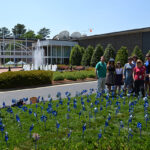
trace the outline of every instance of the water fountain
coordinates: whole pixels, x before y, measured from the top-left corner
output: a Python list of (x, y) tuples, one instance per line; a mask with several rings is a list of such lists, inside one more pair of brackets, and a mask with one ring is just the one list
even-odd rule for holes
[(23, 69), (26, 71), (33, 70), (39, 70), (37, 69), (44, 70), (49, 70), (56, 71), (57, 69), (57, 65), (45, 65), (44, 62), (44, 51), (42, 47), (41, 49), (40, 42), (38, 39), (37, 43), (36, 48), (33, 54), (33, 64), (30, 65), (30, 64), (23, 65)]
[(38, 39), (37, 43), (36, 48), (33, 54), (33, 58), (34, 64), (33, 62), (34, 66), (34, 69), (37, 70), (38, 70), (41, 65), (44, 65), (44, 51), (42, 47), (41, 49), (40, 42)]

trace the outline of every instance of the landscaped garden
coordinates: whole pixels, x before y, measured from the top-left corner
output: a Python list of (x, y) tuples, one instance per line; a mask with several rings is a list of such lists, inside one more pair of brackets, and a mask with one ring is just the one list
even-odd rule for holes
[[(14, 149), (18, 150), (37, 149), (106, 149), (145, 149), (143, 150), (149, 149), (150, 143), (149, 133), (150, 129), (149, 122), (149, 103), (147, 97), (143, 98), (128, 94), (127, 97), (123, 97), (123, 93), (115, 97), (113, 93), (109, 96), (108, 94), (104, 94), (102, 97), (100, 93), (94, 93), (93, 89), (90, 89), (90, 91), (84, 90), (79, 93), (77, 91), (76, 97), (72, 98), (71, 93), (67, 92), (65, 93), (66, 97), (65, 99), (61, 99), (61, 93), (58, 91), (57, 96), (58, 100), (53, 101), (49, 94), (47, 99), (41, 98), (43, 97), (38, 97), (39, 103), (35, 104), (25, 105), (20, 105), (12, 107), (6, 107), (4, 102), (3, 107), (0, 112), (0, 128), (1, 132), (0, 139), (0, 149)], [(12, 100), (12, 105), (17, 105), (16, 100)], [(29, 99), (23, 98), (24, 104)]]

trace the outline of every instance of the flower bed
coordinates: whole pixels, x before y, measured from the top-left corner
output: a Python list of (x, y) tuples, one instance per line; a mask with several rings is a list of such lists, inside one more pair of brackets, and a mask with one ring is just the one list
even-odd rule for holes
[[(141, 99), (134, 96), (128, 95), (124, 97), (121, 95), (117, 97), (113, 97), (106, 95), (102, 98), (100, 94), (101, 93), (93, 94), (93, 89), (89, 90), (91, 91), (84, 90), (80, 93), (77, 93), (75, 98), (71, 98), (71, 93), (67, 92), (65, 94), (67, 98), (62, 100), (60, 91), (57, 95), (58, 100), (53, 101), (51, 97), (44, 100), (42, 97), (38, 97), (38, 101), (41, 103), (36, 104), (24, 105), (20, 105), (17, 107), (12, 107), (6, 108), (5, 103), (3, 103), (3, 107), (0, 114), (0, 124), (1, 134), (0, 139), (1, 143), (0, 145), (1, 149), (15, 149), (19, 150), (34, 149), (54, 149), (144, 149), (142, 150), (149, 149), (149, 134), (150, 128), (149, 123), (149, 119), (148, 115), (150, 111), (149, 106), (149, 101), (147, 98)], [(24, 97), (23, 101), (25, 102), (29, 99), (25, 98)], [(12, 100), (12, 103), (15, 104), (17, 100)]]

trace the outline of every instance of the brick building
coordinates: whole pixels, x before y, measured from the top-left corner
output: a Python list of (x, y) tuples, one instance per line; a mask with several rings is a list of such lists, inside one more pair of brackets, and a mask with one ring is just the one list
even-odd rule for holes
[(139, 29), (129, 30), (118, 32), (116, 32), (104, 34), (89, 36), (80, 38), (78, 41), (79, 45), (82, 46), (87, 47), (89, 45), (95, 46), (100, 43), (105, 49), (107, 45), (108, 44), (112, 44), (113, 46), (116, 50), (120, 49), (121, 46), (126, 46), (128, 48), (129, 52), (130, 55), (132, 51), (137, 44), (143, 52), (145, 55), (150, 49), (150, 27), (147, 28), (143, 28)]

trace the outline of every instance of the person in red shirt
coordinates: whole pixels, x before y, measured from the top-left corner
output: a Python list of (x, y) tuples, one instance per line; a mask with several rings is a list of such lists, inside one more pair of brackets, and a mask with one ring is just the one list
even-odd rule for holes
[(133, 71), (133, 76), (135, 88), (135, 94), (138, 95), (139, 95), (140, 90), (141, 91), (144, 98), (145, 94), (144, 89), (144, 82), (146, 73), (146, 69), (141, 60), (139, 58), (136, 63), (136, 66)]

